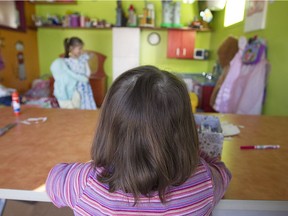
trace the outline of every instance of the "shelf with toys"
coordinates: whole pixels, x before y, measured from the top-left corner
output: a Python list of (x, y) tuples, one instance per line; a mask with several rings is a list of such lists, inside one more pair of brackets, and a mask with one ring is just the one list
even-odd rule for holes
[(30, 29), (35, 29), (33, 30), (40, 29), (58, 29), (63, 30), (67, 29), (82, 30), (110, 30), (114, 27), (121, 28), (140, 28), (140, 30), (147, 30), (160, 31), (171, 30), (188, 31), (207, 32), (213, 31), (209, 28), (198, 29), (189, 27), (175, 28), (154, 27), (119, 27), (115, 26), (107, 27), (67, 27), (52, 25), (50, 26), (41, 26), (37, 27), (31, 26)]
[(30, 0), (30, 3), (38, 5), (66, 5), (77, 4), (77, 0)]
[(32, 26), (29, 28), (34, 29), (56, 29), (63, 30), (67, 29), (68, 31), (68, 29), (81, 30), (110, 30), (113, 28), (111, 27), (72, 27), (68, 26), (70, 27), (56, 26), (56, 25), (54, 26), (48, 26), (32, 27)]
[[(153, 3), (146, 3), (144, 9), (143, 7), (142, 13), (136, 14), (136, 11), (132, 3), (128, 9), (128, 16), (126, 16), (122, 7), (121, 1), (117, 1), (116, 14), (116, 20), (115, 24), (108, 23), (105, 19), (100, 19), (87, 16), (80, 12), (76, 12), (71, 14), (61, 15), (47, 15), (46, 17), (42, 16), (33, 16), (33, 20), (35, 25), (31, 29), (43, 28), (54, 29), (62, 29), (97, 30), (110, 29), (113, 27), (136, 27), (142, 30), (153, 30), (157, 31), (174, 30), (188, 31), (207, 32), (211, 31), (208, 24), (204, 22), (198, 21), (194, 21), (188, 26), (183, 27), (180, 22), (180, 16), (181, 18), (180, 9), (180, 2), (174, 2), (162, 1), (162, 20), (161, 24), (158, 22), (156, 27), (155, 16), (155, 9)], [(53, 1), (49, 0), (52, 4), (58, 2), (64, 3), (69, 2), (78, 2), (75, 0), (57, 0)], [(42, 1), (36, 0), (35, 2), (44, 2)]]

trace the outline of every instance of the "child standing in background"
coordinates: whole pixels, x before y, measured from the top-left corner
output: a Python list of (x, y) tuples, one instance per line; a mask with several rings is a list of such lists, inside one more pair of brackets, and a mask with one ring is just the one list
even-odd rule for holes
[[(67, 38), (64, 40), (64, 44), (65, 52), (64, 60), (69, 69), (73, 72), (79, 75), (86, 76), (88, 79), (91, 73), (90, 70), (88, 63), (89, 57), (89, 55), (85, 53), (83, 53), (83, 48), (84, 44), (82, 40), (80, 38), (76, 37), (70, 37), (72, 38)], [(95, 100), (94, 99), (92, 90), (89, 82), (77, 82), (76, 87), (76, 89), (80, 95), (81, 101), (80, 105), (80, 109), (82, 109), (95, 110), (96, 108)]]
[(186, 86), (182, 81), (172, 74), (151, 66), (142, 66), (128, 71), (116, 79), (106, 96), (103, 105), (95, 137), (91, 151), (92, 161), (85, 163), (64, 163), (56, 165), (50, 172), (46, 184), (46, 190), (53, 203), (58, 207), (68, 206), (73, 209), (75, 215), (187, 215), (204, 216), (209, 215), (223, 196), (229, 184), (231, 177), (230, 172), (218, 158), (211, 158), (199, 150), (197, 131)]
[(93, 93), (91, 87), (89, 83), (90, 69), (88, 63), (89, 56), (87, 54), (83, 54), (83, 44), (82, 40), (76, 37), (75, 37), (65, 39), (64, 43), (65, 51), (64, 58), (58, 58), (52, 63), (50, 68), (52, 72), (55, 81), (54, 84), (54, 96), (56, 97), (59, 104), (60, 108), (75, 109), (96, 109), (96, 105), (94, 100)]

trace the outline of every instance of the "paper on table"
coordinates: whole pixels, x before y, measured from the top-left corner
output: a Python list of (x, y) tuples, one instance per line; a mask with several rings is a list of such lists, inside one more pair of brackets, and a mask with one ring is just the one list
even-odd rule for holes
[(222, 134), (223, 132), (224, 137), (228, 137), (233, 136), (240, 134), (240, 130), (239, 130), (238, 126), (232, 124), (227, 122), (221, 122)]
[(25, 120), (21, 121), (20, 122), (20, 123), (28, 125), (35, 124), (43, 123), (46, 122), (47, 118), (48, 117), (41, 117), (37, 118), (29, 118)]

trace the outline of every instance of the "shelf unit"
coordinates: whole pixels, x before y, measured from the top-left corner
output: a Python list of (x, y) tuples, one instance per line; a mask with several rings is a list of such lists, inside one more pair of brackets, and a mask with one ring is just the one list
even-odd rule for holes
[(209, 28), (198, 29), (189, 27), (175, 28), (170, 27), (172, 28), (156, 27), (139, 27), (143, 30), (173, 30), (186, 31), (190, 31), (205, 32), (210, 32), (213, 30)]
[(97, 27), (99, 28), (93, 27), (95, 28), (89, 27), (71, 27), (55, 26), (42, 26), (40, 27), (31, 27), (29, 28), (38, 29), (55, 29), (64, 30), (68, 29), (67, 30), (71, 29), (80, 30), (108, 30), (110, 29), (111, 31), (112, 27)]
[[(205, 32), (211, 32), (212, 30), (207, 28), (203, 29), (196, 29), (187, 27), (179, 28), (171, 28), (153, 27), (118, 27), (121, 28), (140, 28), (140, 30), (149, 30), (162, 31), (171, 30), (188, 31)], [(46, 26), (36, 27), (32, 26), (29, 28), (34, 29), (59, 29), (63, 30), (67, 29), (84, 30), (108, 30), (114, 28), (112, 27), (76, 27), (72, 27), (54, 26)]]
[(31, 4), (40, 5), (76, 5), (77, 3), (77, 1), (76, 0), (66, 1), (59, 1), (61, 0), (55, 1), (44, 1), (46, 0), (39, 1), (35, 0), (37, 1), (30, 1)]

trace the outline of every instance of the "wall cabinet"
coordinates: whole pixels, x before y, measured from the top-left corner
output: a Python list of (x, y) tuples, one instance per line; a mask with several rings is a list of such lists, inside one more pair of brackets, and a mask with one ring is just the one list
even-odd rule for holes
[(168, 38), (167, 57), (170, 58), (189, 59), (193, 59), (193, 56), (195, 41), (196, 32), (194, 31), (173, 30), (172, 30), (168, 30)]

